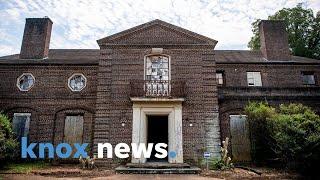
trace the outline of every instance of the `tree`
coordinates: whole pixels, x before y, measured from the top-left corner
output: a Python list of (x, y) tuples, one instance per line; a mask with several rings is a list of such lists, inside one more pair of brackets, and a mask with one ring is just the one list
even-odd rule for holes
[[(315, 17), (312, 9), (304, 9), (300, 3), (296, 7), (292, 8), (284, 8), (275, 13), (275, 14), (268, 17), (269, 20), (284, 20), (286, 25), (286, 29), (288, 33), (288, 37), (289, 45), (290, 50), (293, 55), (307, 57), (311, 58), (320, 59), (320, 10)], [(248, 43), (248, 47), (253, 50), (260, 50), (260, 41), (258, 24), (262, 20), (258, 19), (252, 23), (252, 31), (254, 35)]]
[[(12, 130), (10, 121), (8, 117), (7, 116), (0, 112), (0, 161), (3, 162), (6, 160), (8, 160), (16, 157), (18, 149), (18, 143), (14, 137), (13, 131)], [(4, 163), (0, 163), (0, 165), (4, 165)]]

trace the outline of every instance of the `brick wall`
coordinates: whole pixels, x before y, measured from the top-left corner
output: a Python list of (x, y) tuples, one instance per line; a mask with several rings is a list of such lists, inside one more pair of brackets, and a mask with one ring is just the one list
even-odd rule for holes
[[(66, 114), (71, 113), (79, 113), (84, 114), (84, 142), (92, 143), (92, 126), (94, 118), (96, 95), (96, 76), (97, 66), (68, 66), (62, 65), (58, 66), (40, 65), (0, 65), (0, 109), (6, 113), (12, 118), (14, 112), (27, 112), (32, 113), (30, 128), (30, 140), (40, 142), (51, 142), (55, 139), (54, 143), (57, 144), (63, 140), (64, 119)], [(67, 83), (68, 79), (73, 73), (83, 73), (87, 79), (87, 85), (85, 89), (80, 92), (72, 92), (68, 87)], [(35, 78), (35, 84), (32, 89), (26, 92), (20, 92), (16, 85), (17, 79), (22, 73), (32, 73)]]
[[(225, 85), (218, 87), (219, 101), (219, 111), (221, 134), (221, 140), (225, 139), (225, 137), (230, 137), (230, 131), (229, 116), (233, 115), (244, 114), (243, 110), (246, 104), (250, 101), (266, 101), (272, 105), (278, 105), (282, 103), (301, 103), (312, 107), (316, 112), (320, 114), (320, 89), (319, 85), (320, 81), (320, 65), (311, 65), (267, 64), (217, 64), (217, 70), (220, 70), (224, 71), (225, 79)], [(262, 87), (247, 87), (247, 78), (246, 71), (261, 71)], [(316, 86), (307, 87), (303, 84), (301, 71), (313, 71), (316, 78)]]
[[(202, 155), (202, 151), (209, 143), (217, 154), (219, 143), (219, 125), (217, 115), (217, 92), (215, 82), (215, 64), (212, 59), (212, 55), (210, 49), (197, 49), (173, 47), (164, 49), (162, 53), (171, 56), (171, 80), (186, 81), (186, 95), (182, 110), (183, 128), (183, 139), (184, 157), (187, 161), (195, 159)], [(130, 82), (144, 79), (144, 56), (151, 53), (151, 48), (142, 47), (112, 48), (102, 49), (98, 77), (98, 85), (96, 110), (95, 133), (95, 144), (102, 142), (111, 142), (113, 145), (121, 142), (131, 143), (132, 135), (132, 103), (129, 98), (130, 90)], [(207, 133), (214, 131), (211, 135), (208, 143), (206, 140)], [(207, 129), (206, 124), (211, 124), (213, 128)], [(122, 122), (126, 124), (124, 127), (121, 126)], [(108, 127), (107, 130), (100, 127)], [(188, 125), (192, 123), (192, 128)]]

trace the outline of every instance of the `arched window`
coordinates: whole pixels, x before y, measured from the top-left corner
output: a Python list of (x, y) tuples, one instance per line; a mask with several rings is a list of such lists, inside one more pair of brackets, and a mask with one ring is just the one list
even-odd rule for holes
[(170, 59), (168, 56), (162, 55), (152, 55), (146, 57), (145, 68), (145, 85), (146, 95), (151, 96), (168, 96), (170, 93)]

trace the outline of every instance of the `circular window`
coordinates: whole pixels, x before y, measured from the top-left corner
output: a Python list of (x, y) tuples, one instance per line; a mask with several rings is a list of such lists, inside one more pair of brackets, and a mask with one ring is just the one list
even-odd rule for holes
[(35, 80), (34, 76), (30, 73), (23, 73), (22, 75), (18, 77), (17, 82), (17, 87), (18, 87), (20, 91), (29, 91), (33, 86), (35, 82)]
[(84, 89), (85, 88), (87, 79), (86, 78), (83, 74), (73, 74), (68, 80), (68, 84), (69, 88), (73, 91), (80, 91)]

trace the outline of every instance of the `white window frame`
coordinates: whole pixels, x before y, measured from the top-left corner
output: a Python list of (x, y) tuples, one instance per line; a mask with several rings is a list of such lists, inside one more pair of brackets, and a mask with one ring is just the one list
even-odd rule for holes
[[(222, 72), (216, 72), (216, 75), (217, 85), (220, 85), (220, 86), (224, 85), (224, 73)], [(220, 84), (219, 81), (221, 79), (218, 78), (218, 74), (221, 74), (222, 83)]]
[(171, 81), (171, 56), (170, 56), (166, 54), (147, 54), (149, 55), (145, 55), (144, 58), (144, 80), (148, 80), (146, 79), (146, 75), (147, 71), (146, 70), (147, 66), (146, 68), (147, 62), (147, 58), (153, 56), (164, 56), (168, 58), (168, 72), (169, 70), (168, 75), (168, 81)]
[[(247, 71), (247, 85), (251, 87), (261, 87), (262, 85), (262, 81), (261, 72), (259, 71)], [(251, 78), (252, 82), (251, 84), (250, 80)]]
[[(68, 80), (67, 84), (70, 90), (74, 92), (79, 92), (83, 90), (87, 85), (87, 78), (83, 75), (85, 74), (79, 73), (75, 73), (71, 75), (68, 79)], [(75, 76), (79, 76), (79, 75), (83, 77), (85, 81), (84, 85), (81, 89), (77, 90), (75, 90), (70, 86), (70, 82), (73, 77)]]
[[(171, 91), (171, 82), (170, 84), (171, 80), (171, 56), (167, 55), (168, 54), (157, 53), (153, 53), (151, 54), (145, 55), (144, 58), (144, 81), (147, 81), (147, 77), (146, 79), (147, 73), (147, 61), (148, 57), (157, 56), (163, 56), (168, 58), (168, 80), (164, 80), (164, 81), (168, 81), (168, 92), (166, 91), (165, 90), (164, 94), (169, 95), (170, 95)], [(147, 95), (153, 95), (162, 94), (158, 92), (150, 92), (146, 90), (146, 86), (148, 86), (148, 84), (144, 84), (144, 91), (145, 91)], [(154, 84), (154, 86), (157, 86), (157, 84)]]
[[(17, 80), (16, 85), (20, 91), (26, 92), (32, 89), (36, 82), (36, 80), (34, 76), (33, 77), (32, 73), (24, 73), (18, 77)], [(22, 89), (20, 86), (20, 77), (21, 79), (24, 75), (25, 77), (26, 75), (30, 75), (33, 79), (33, 84), (27, 89)]]

